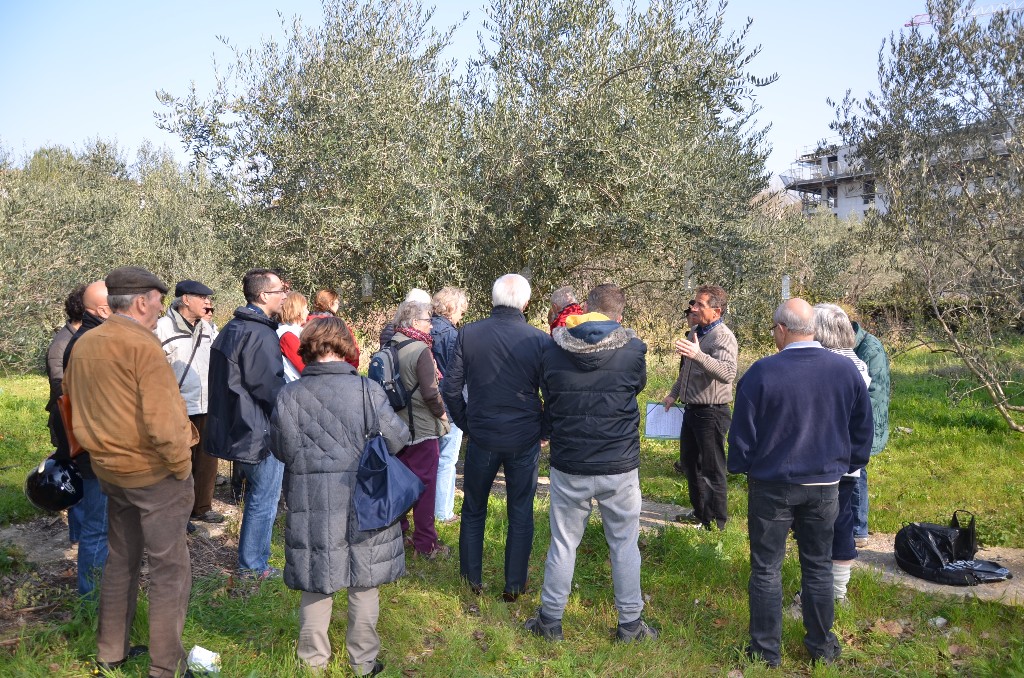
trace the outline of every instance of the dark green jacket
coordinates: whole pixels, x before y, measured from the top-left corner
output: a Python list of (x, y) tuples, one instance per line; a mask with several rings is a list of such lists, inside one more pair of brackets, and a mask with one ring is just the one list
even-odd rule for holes
[(890, 374), (889, 360), (879, 339), (866, 331), (855, 322), (851, 323), (856, 333), (856, 342), (853, 350), (859, 358), (866, 363), (871, 381), (868, 392), (871, 403), (874, 425), (874, 433), (871, 451), (872, 456), (878, 454), (886, 445), (889, 435)]

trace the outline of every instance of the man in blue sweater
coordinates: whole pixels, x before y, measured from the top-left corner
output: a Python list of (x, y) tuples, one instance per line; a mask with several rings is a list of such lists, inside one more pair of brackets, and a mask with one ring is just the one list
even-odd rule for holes
[(748, 656), (776, 668), (781, 662), (782, 600), (781, 570), (790, 527), (797, 531), (802, 575), (802, 601), (805, 644), (813, 660), (831, 663), (840, 656), (840, 645), (831, 630), (834, 619), (831, 556), (834, 522), (838, 507), (838, 484), (842, 475), (867, 465), (873, 436), (871, 404), (863, 380), (850, 360), (824, 349), (814, 339), (814, 309), (805, 301), (796, 297), (781, 304), (775, 312), (772, 333), (779, 352), (752, 365), (738, 384), (729, 442), (728, 471), (748, 475), (748, 522), (751, 568), (748, 590), (750, 607)]

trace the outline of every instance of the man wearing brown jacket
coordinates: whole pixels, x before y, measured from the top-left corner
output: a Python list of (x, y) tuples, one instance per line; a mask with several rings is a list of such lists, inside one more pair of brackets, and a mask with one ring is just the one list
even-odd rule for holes
[(62, 385), (72, 401), (73, 428), (82, 446), (91, 454), (92, 467), (108, 500), (108, 557), (100, 586), (97, 668), (105, 672), (148, 650), (145, 646), (131, 646), (129, 640), (137, 599), (142, 553), (148, 551), (150, 579), (149, 601), (150, 677), (163, 678), (189, 674), (181, 638), (191, 585), (191, 571), (185, 529), (194, 498), (190, 448), (199, 438), (190, 422), (173, 373), (153, 332), (160, 314), (166, 285), (150, 272), (133, 266), (112, 270), (105, 279), (112, 316), (105, 323), (79, 338)]
[(731, 420), (729, 405), (733, 398), (732, 387), (737, 367), (737, 339), (721, 318), (727, 307), (727, 293), (718, 285), (703, 285), (696, 290), (695, 298), (689, 305), (687, 320), (696, 326), (688, 337), (675, 342), (676, 351), (681, 355), (680, 374), (669, 394), (663, 401), (666, 411), (678, 400), (682, 401), (685, 409), (680, 438), (680, 461), (674, 464), (676, 471), (686, 475), (693, 514), (678, 518), (700, 523), (707, 530), (713, 524), (723, 530), (727, 521), (727, 498), (725, 442)]

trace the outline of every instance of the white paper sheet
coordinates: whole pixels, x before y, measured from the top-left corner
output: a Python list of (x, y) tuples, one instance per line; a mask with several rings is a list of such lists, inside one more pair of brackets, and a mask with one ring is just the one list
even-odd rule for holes
[(645, 438), (658, 439), (679, 439), (684, 412), (681, 407), (673, 406), (665, 413), (663, 403), (649, 401), (646, 405), (646, 419), (644, 432)]

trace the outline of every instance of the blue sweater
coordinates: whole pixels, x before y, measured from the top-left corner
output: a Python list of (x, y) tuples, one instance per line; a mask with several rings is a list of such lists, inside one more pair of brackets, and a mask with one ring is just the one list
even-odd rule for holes
[(729, 438), (728, 470), (732, 473), (744, 473), (756, 480), (801, 484), (832, 483), (848, 472), (864, 467), (869, 459), (873, 435), (871, 403), (863, 380), (850, 359), (821, 348), (808, 347), (784, 350), (754, 363), (738, 384)]

